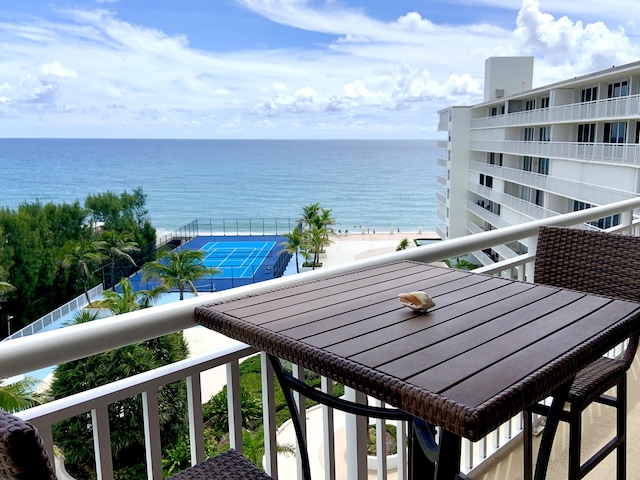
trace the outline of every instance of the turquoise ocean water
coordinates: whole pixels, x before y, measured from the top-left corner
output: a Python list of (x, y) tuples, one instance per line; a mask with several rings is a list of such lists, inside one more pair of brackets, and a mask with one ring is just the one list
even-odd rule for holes
[(147, 204), (152, 223), (160, 232), (173, 230), (195, 219), (298, 218), (304, 205), (317, 202), (331, 210), (341, 229), (354, 230), (362, 227), (387, 231), (391, 226), (402, 231), (416, 231), (419, 226), (431, 232), (437, 223), (435, 192), (442, 188), (436, 181), (436, 142), (427, 140), (288, 141), (281, 140), (133, 140), (0, 139), (0, 206), (15, 208), (23, 201), (60, 202), (83, 201), (87, 194), (111, 191), (118, 193), (141, 186), (147, 195)]

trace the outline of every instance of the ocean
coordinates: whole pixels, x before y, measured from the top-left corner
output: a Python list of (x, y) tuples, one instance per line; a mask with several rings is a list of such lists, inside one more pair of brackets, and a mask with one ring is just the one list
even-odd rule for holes
[(319, 202), (323, 208), (330, 209), (341, 230), (359, 230), (363, 228), (388, 232), (390, 227), (414, 233), (421, 226), (426, 232), (433, 231), (437, 222), (435, 192), (444, 188), (436, 182), (438, 149), (434, 140), (138, 140), (112, 139), (0, 139), (0, 206), (14, 209), (22, 202), (83, 202), (87, 195), (110, 191), (119, 193), (141, 187), (146, 195), (151, 222), (160, 233), (174, 230), (194, 220), (299, 218), (304, 205)]

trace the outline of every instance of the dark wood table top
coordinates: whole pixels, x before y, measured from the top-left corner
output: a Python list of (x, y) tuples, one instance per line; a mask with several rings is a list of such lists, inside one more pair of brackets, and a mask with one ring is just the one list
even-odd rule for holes
[[(195, 316), (198, 323), (359, 390), (463, 437), (478, 440), (528, 406), (550, 394), (589, 363), (640, 329), (640, 304), (550, 287), (408, 261), (404, 261), (292, 286), (213, 305), (196, 308)], [(397, 294), (418, 290), (426, 291), (437, 304), (426, 313), (415, 312), (399, 303)]]

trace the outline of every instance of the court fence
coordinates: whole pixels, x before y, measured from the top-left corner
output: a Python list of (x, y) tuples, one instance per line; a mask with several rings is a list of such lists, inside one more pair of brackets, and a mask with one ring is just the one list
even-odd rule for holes
[(243, 235), (281, 235), (285, 233), (290, 233), (292, 229), (298, 226), (299, 220), (290, 218), (260, 218), (228, 219), (197, 219), (181, 228), (186, 232), (195, 232), (194, 236), (213, 235), (230, 235), (234, 236)]

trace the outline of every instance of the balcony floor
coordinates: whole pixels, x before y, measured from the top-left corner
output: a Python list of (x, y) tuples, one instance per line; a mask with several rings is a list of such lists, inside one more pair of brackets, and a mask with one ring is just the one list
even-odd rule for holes
[[(627, 479), (639, 478), (640, 466), (640, 359), (637, 355), (628, 374), (628, 407), (627, 430)], [(583, 412), (582, 459), (592, 454), (614, 435), (615, 429), (615, 415), (612, 408), (600, 405), (593, 405)], [(523, 468), (522, 446), (521, 442), (513, 442), (513, 447), (494, 462), (486, 462), (489, 470), (475, 472), (473, 480), (519, 480), (523, 478), (522, 472)], [(561, 422), (554, 442), (548, 471), (547, 480), (567, 480), (568, 424)], [(595, 480), (615, 480), (616, 454), (612, 453), (585, 478)], [(541, 436), (537, 436), (534, 441), (539, 442)]]

